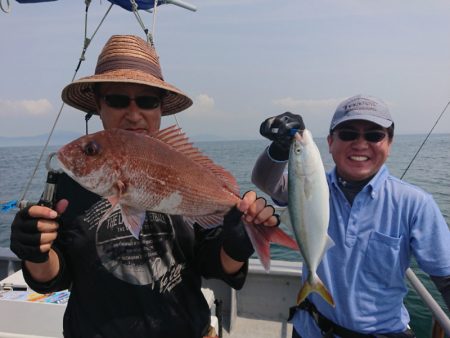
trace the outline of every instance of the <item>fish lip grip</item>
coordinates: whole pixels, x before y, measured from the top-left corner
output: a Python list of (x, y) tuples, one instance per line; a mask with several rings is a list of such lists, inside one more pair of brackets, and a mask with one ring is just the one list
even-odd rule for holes
[(41, 198), (37, 204), (41, 206), (45, 206), (53, 209), (56, 203), (55, 199), (56, 195), (58, 176), (63, 172), (60, 168), (52, 168), (52, 160), (55, 156), (57, 152), (53, 152), (48, 155), (46, 162), (47, 176), (45, 185), (43, 194), (42, 194)]
[(45, 166), (47, 170), (47, 177), (46, 182), (44, 187), (44, 191), (40, 199), (37, 203), (23, 199), (19, 201), (15, 201), (15, 206), (21, 210), (25, 208), (30, 206), (35, 205), (45, 206), (53, 209), (57, 200), (55, 200), (56, 196), (57, 182), (59, 175), (63, 173), (63, 169), (52, 167), (52, 160), (57, 153), (53, 152), (48, 155)]
[(57, 152), (53, 152), (48, 155), (45, 166), (48, 172), (51, 172), (49, 171), (56, 173), (63, 173), (63, 170), (60, 168), (52, 168), (52, 162), (53, 158), (57, 155)]

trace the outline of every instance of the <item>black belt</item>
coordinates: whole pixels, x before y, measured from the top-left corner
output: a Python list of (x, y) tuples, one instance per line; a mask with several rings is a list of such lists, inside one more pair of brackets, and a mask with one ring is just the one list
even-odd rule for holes
[(365, 334), (350, 330), (335, 323), (324, 316), (318, 311), (314, 304), (307, 299), (306, 299), (296, 307), (290, 309), (290, 319), (294, 313), (297, 308), (303, 310), (307, 311), (312, 317), (320, 329), (324, 337), (334, 337), (334, 334), (347, 338), (373, 338), (376, 336), (369, 334)]
[(399, 337), (415, 337), (413, 331), (409, 329), (404, 332), (399, 333), (385, 334), (365, 334), (350, 330), (335, 323), (324, 316), (319, 312), (313, 303), (312, 303), (307, 299), (301, 303), (297, 306), (290, 309), (289, 320), (292, 319), (296, 309), (306, 310), (312, 317), (320, 329), (322, 333), (324, 338), (329, 338), (334, 337), (335, 334), (341, 337), (348, 338), (366, 338)]

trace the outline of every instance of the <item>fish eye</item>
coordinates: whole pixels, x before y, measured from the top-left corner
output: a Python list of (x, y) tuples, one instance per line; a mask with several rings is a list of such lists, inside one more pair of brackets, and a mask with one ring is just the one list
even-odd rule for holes
[(97, 142), (93, 141), (90, 141), (85, 145), (83, 150), (84, 152), (87, 156), (93, 156), (98, 154), (100, 150), (100, 146)]

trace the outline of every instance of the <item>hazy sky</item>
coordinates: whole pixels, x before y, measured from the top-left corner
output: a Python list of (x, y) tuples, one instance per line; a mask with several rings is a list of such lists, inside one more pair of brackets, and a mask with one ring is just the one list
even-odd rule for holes
[[(162, 5), (157, 10), (155, 40), (165, 79), (185, 92), (195, 101), (193, 107), (177, 115), (178, 121), (188, 135), (213, 134), (229, 139), (259, 139), (259, 124), (266, 118), (288, 110), (302, 114), (308, 128), (317, 136), (326, 136), (332, 112), (340, 101), (355, 94), (364, 93), (380, 97), (389, 105), (399, 133), (427, 133), (450, 99), (450, 2), (446, 0), (324, 0), (215, 0), (189, 0), (199, 9), (196, 13), (171, 5)], [(20, 4), (11, 0), (12, 9), (9, 14), (0, 13), (0, 120), (0, 136), (24, 136), (48, 133), (61, 106), (60, 91), (72, 79), (82, 48), (84, 33), (84, 0), (71, 0), (34, 4)], [(145, 37), (133, 14), (115, 6), (92, 42), (76, 78), (93, 73), (99, 51), (111, 34), (135, 34)], [(84, 114), (66, 106), (56, 129), (84, 132)], [(90, 7), (87, 30), (90, 37), (110, 3), (106, 1), (94, 0)], [(446, 111), (435, 132), (450, 132), (450, 112)], [(153, 14), (142, 13), (146, 26), (152, 28)], [(167, 125), (175, 123), (174, 117), (166, 117), (163, 123)], [(91, 123), (91, 131), (101, 129), (97, 121)]]

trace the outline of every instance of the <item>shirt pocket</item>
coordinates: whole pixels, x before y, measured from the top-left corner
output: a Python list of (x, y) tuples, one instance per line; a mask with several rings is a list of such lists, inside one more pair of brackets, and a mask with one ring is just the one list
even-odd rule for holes
[(368, 282), (372, 282), (387, 287), (401, 287), (404, 283), (404, 279), (400, 267), (400, 246), (402, 237), (392, 237), (382, 233), (374, 231), (372, 231), (369, 238), (363, 265), (363, 271)]

